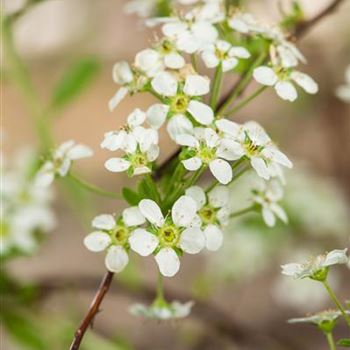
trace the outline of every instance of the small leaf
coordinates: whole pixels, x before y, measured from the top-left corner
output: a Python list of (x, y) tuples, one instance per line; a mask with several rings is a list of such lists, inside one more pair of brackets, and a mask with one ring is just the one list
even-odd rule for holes
[(51, 108), (60, 108), (69, 103), (85, 88), (86, 88), (98, 71), (100, 66), (96, 58), (85, 58), (73, 63), (73, 64), (66, 70), (54, 89), (54, 91), (51, 102)]
[(130, 189), (131, 188), (124, 187), (122, 190), (122, 194), (125, 200), (131, 205), (137, 205), (142, 198), (138, 193)]
[(338, 346), (345, 347), (350, 347), (350, 338), (343, 338), (345, 339), (340, 339), (337, 343)]

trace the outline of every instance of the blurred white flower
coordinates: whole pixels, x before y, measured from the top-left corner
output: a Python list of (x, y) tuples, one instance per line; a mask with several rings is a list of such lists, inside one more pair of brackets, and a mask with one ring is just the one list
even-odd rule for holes
[(329, 267), (335, 265), (340, 264), (344, 264), (348, 263), (347, 248), (342, 250), (334, 250), (326, 254), (310, 258), (309, 260), (302, 264), (298, 263), (292, 263), (281, 266), (282, 270), (282, 274), (293, 277), (296, 279), (309, 278), (316, 280), (323, 281), (326, 279)]
[[(326, 310), (306, 317), (289, 319), (288, 322), (293, 324), (296, 323), (311, 323), (321, 327), (326, 326), (328, 330), (330, 325), (331, 329), (335, 326), (335, 323), (342, 314), (339, 310)], [(346, 313), (350, 315), (350, 311), (346, 311)]]
[(134, 248), (139, 246), (143, 247), (143, 256), (150, 255), (158, 244), (158, 241), (156, 236), (138, 227), (144, 224), (146, 220), (136, 206), (124, 209), (121, 216), (116, 219), (113, 215), (103, 214), (96, 217), (92, 220), (92, 225), (96, 230), (85, 237), (84, 244), (89, 251), (96, 252), (100, 252), (106, 250), (105, 264), (108, 270), (112, 272), (120, 272), (125, 268), (129, 261), (128, 252), (129, 248), (139, 253), (140, 249)]
[(190, 314), (192, 307), (194, 303), (191, 301), (185, 303), (181, 303), (177, 301), (174, 301), (170, 303), (164, 301), (160, 304), (156, 303), (149, 306), (142, 304), (135, 304), (130, 307), (129, 311), (132, 315), (139, 316), (152, 319), (161, 320), (167, 320), (185, 318)]
[(197, 203), (191, 197), (187, 196), (181, 196), (174, 204), (171, 210), (171, 216), (164, 217), (158, 204), (152, 200), (146, 199), (140, 201), (139, 208), (141, 212), (152, 226), (149, 230), (157, 236), (158, 244), (155, 254), (155, 259), (158, 265), (160, 271), (163, 276), (172, 277), (178, 272), (180, 265), (179, 252), (183, 251), (189, 254), (197, 254), (205, 247), (205, 238), (202, 231), (198, 225)]
[(249, 51), (243, 47), (239, 46), (232, 46), (229, 42), (222, 40), (217, 40), (217, 41), (209, 45), (204, 48), (201, 54), (203, 60), (205, 64), (208, 68), (212, 68), (216, 67), (221, 64), (221, 68), (223, 72), (231, 71), (238, 63), (240, 59), (246, 59), (250, 57)]
[(350, 65), (346, 68), (345, 75), (345, 84), (344, 84), (340, 86), (336, 89), (336, 95), (337, 97), (345, 102), (350, 103)]
[(143, 18), (151, 17), (151, 16), (155, 15), (157, 7), (159, 0), (130, 0), (125, 4), (124, 8), (125, 12), (129, 14), (135, 14)]
[(267, 226), (271, 227), (275, 226), (277, 217), (285, 223), (289, 222), (285, 210), (277, 203), (283, 198), (283, 189), (280, 183), (276, 179), (268, 182), (261, 182), (261, 186), (252, 190), (254, 195), (253, 200), (261, 209), (263, 218)]
[(35, 179), (36, 185), (46, 187), (52, 184), (56, 176), (63, 177), (67, 175), (74, 160), (90, 157), (93, 155), (93, 151), (87, 146), (80, 144), (75, 143), (75, 141), (71, 140), (65, 142), (58, 147), (54, 151), (47, 161), (42, 166), (37, 174)]
[(206, 248), (211, 251), (216, 251), (222, 246), (223, 238), (222, 226), (227, 225), (230, 213), (229, 202), (229, 188), (222, 186), (217, 186), (207, 194), (200, 186), (192, 186), (186, 190), (185, 194), (190, 197), (191, 197), (196, 201), (198, 213), (201, 223), (204, 235), (206, 239)]
[(267, 66), (261, 66), (254, 69), (253, 74), (254, 79), (261, 84), (268, 86), (273, 86), (278, 96), (285, 100), (291, 101), (292, 102), (296, 100), (298, 96), (297, 90), (293, 84), (293, 82), (300, 86), (305, 91), (310, 94), (316, 94), (318, 91), (318, 85), (311, 77), (304, 73), (294, 70), (287, 70), (276, 68), (271, 68)]

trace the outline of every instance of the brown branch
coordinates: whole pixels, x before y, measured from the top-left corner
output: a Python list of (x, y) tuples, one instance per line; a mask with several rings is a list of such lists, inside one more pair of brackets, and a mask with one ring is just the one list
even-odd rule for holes
[(89, 310), (76, 332), (73, 340), (70, 347), (70, 350), (78, 350), (80, 346), (82, 340), (87, 329), (92, 323), (96, 315), (99, 311), (99, 308), (111, 284), (114, 274), (114, 273), (107, 271), (102, 280), (93, 300), (90, 306)]
[[(345, 0), (334, 0), (323, 10), (317, 15), (311, 19), (299, 23), (296, 27), (294, 31), (293, 35), (296, 39), (300, 39), (302, 37), (321, 20), (328, 15), (335, 11), (338, 7)], [(158, 168), (155, 172), (154, 175), (155, 178), (159, 178), (164, 172), (168, 167), (171, 162), (176, 158), (180, 151), (180, 147), (170, 155)], [(225, 98), (231, 95), (232, 91), (236, 87), (236, 83), (227, 93), (224, 97), (224, 99), (221, 99), (219, 103), (219, 108), (225, 102)]]

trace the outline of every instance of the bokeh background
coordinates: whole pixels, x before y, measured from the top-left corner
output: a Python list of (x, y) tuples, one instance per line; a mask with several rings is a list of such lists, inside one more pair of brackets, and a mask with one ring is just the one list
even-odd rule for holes
[[(350, 107), (335, 97), (334, 91), (344, 80), (344, 71), (350, 60), (350, 1), (346, 0), (338, 11), (315, 26), (299, 43), (309, 63), (302, 68), (320, 84), (320, 93), (315, 96), (302, 95), (295, 103), (284, 102), (276, 97), (273, 91), (267, 91), (237, 115), (238, 122), (254, 119), (261, 123), (296, 165), (289, 173), (284, 204), (290, 218), (290, 225), (279, 224), (273, 229), (267, 229), (260, 218), (253, 214), (232, 221), (226, 232), (224, 248), (216, 253), (208, 253), (193, 257), (186, 256), (180, 273), (174, 278), (165, 280), (168, 294), (183, 301), (183, 297), (196, 299), (193, 316), (179, 322), (161, 323), (135, 318), (128, 313), (128, 307), (136, 301), (148, 301), (157, 275), (154, 259), (135, 259), (135, 264), (118, 276), (82, 346), (82, 350), (97, 349), (217, 349), (322, 350), (328, 348), (323, 338), (311, 325), (286, 325), (286, 319), (332, 307), (325, 293), (316, 282), (288, 280), (280, 275), (280, 264), (305, 258), (311, 254), (349, 246), (350, 221), (349, 216), (350, 184)], [(123, 0), (48, 0), (35, 5), (15, 23), (14, 42), (29, 71), (43, 104), (48, 101), (56, 84), (69, 67), (89, 62), (94, 68), (94, 72), (81, 93), (52, 117), (52, 127), (56, 144), (71, 139), (90, 145), (96, 153), (93, 158), (81, 161), (75, 170), (81, 177), (112, 191), (118, 191), (130, 181), (126, 176), (109, 173), (102, 164), (111, 154), (101, 149), (99, 145), (106, 131), (117, 129), (135, 107), (145, 108), (154, 100), (150, 96), (140, 95), (128, 98), (112, 113), (108, 112), (107, 102), (117, 89), (110, 76), (113, 63), (120, 59), (132, 60), (136, 52), (148, 46), (155, 34), (143, 27), (138, 17), (123, 14)], [(43, 290), (39, 299), (24, 312), (42, 339), (42, 343), (19, 342), (21, 327), (15, 324), (11, 332), (2, 327), (2, 349), (66, 349), (104, 271), (103, 256), (88, 252), (81, 242), (89, 231), (91, 218), (100, 213), (117, 213), (123, 208), (124, 202), (90, 196), (84, 197), (84, 206), (70, 202), (57, 185), (54, 206), (57, 218), (57, 226), (34, 256), (15, 259), (7, 266), (15, 278), (31, 284), (39, 284)], [(38, 142), (31, 118), (22, 95), (4, 74), (1, 81), (3, 146), (4, 157), (11, 161), (19, 150), (35, 147)], [(247, 8), (267, 21), (273, 22), (279, 19), (279, 3), (287, 7), (289, 1), (259, 0), (246, 0)], [(350, 270), (345, 267), (332, 272), (331, 281), (342, 300), (350, 297)], [(238, 206), (246, 199), (247, 180), (242, 179), (232, 188), (232, 207)], [(328, 4), (327, 0), (307, 1), (302, 2), (307, 17), (312, 17)], [(161, 133), (161, 162), (175, 147), (165, 134)], [(2, 1), (2, 11), (14, 11), (21, 1)], [(346, 336), (345, 326), (339, 325), (336, 336)], [(226, 80), (227, 88), (234, 82)], [(7, 67), (4, 59), (1, 68)]]

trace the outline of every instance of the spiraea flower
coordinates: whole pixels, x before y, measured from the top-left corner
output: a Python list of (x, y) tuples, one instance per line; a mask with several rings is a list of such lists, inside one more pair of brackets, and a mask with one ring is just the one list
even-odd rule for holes
[(350, 103), (350, 65), (349, 65), (346, 70), (345, 73), (345, 83), (337, 88), (336, 91), (336, 96), (345, 102)]
[(232, 46), (229, 42), (222, 40), (217, 40), (215, 43), (211, 44), (204, 48), (201, 54), (203, 60), (205, 64), (208, 68), (214, 68), (221, 64), (222, 71), (225, 72), (232, 70), (238, 63), (240, 59), (246, 59), (250, 57), (249, 51), (243, 47), (239, 46)]
[(348, 262), (347, 249), (341, 250), (334, 250), (326, 254), (317, 256), (309, 259), (309, 260), (302, 264), (298, 263), (293, 263), (282, 265), (282, 274), (293, 277), (296, 279), (308, 278), (320, 281), (324, 281), (327, 277), (328, 271), (331, 266), (339, 264), (345, 264)]
[(52, 152), (47, 161), (43, 165), (37, 174), (35, 180), (37, 185), (46, 187), (50, 185), (54, 180), (56, 176), (63, 177), (67, 175), (69, 171), (73, 161), (93, 156), (93, 151), (88, 146), (81, 144), (77, 144), (75, 141), (71, 140), (65, 142)]
[(225, 185), (229, 183), (232, 179), (233, 174), (231, 165), (228, 161), (237, 159), (235, 151), (235, 144), (232, 140), (221, 138), (212, 128), (194, 128), (194, 135), (185, 134), (179, 135), (176, 139), (176, 141), (179, 145), (188, 147), (183, 152), (183, 156), (185, 158), (182, 162), (185, 168), (190, 171), (196, 171), (204, 166), (208, 166), (212, 174), (220, 183)]
[[(197, 254), (205, 247), (205, 238), (200, 227), (200, 220), (197, 214), (197, 204), (191, 197), (185, 196), (181, 196), (174, 204), (171, 210), (171, 215), (165, 217), (157, 203), (149, 199), (144, 199), (140, 201), (139, 206), (140, 211), (152, 226), (143, 232), (151, 232), (156, 236), (158, 244), (154, 248), (155, 259), (158, 265), (160, 272), (163, 276), (172, 277), (177, 273), (180, 267), (180, 260), (179, 256), (184, 252), (191, 254)], [(131, 241), (130, 243), (133, 250), (138, 252), (142, 255), (137, 246)]]
[(273, 86), (278, 96), (285, 100), (293, 102), (297, 99), (298, 95), (297, 91), (293, 83), (295, 83), (299, 86), (305, 91), (310, 94), (316, 94), (318, 91), (318, 85), (310, 76), (306, 74), (293, 69), (286, 69), (276, 66), (272, 67), (265, 66), (261, 66), (254, 69), (253, 74), (254, 79), (261, 84), (267, 86)]
[(127, 118), (127, 124), (118, 131), (113, 131), (106, 133), (104, 139), (101, 144), (101, 147), (113, 151), (121, 150), (125, 152), (124, 157), (116, 157), (108, 159), (105, 163), (106, 169), (112, 172), (120, 172), (127, 171), (129, 176), (144, 174), (152, 172), (152, 165), (159, 155), (158, 138), (158, 134), (156, 130), (149, 128), (144, 128), (142, 125), (146, 118), (146, 114), (139, 109), (135, 109)]
[(230, 154), (232, 160), (237, 160), (243, 157), (247, 158), (253, 168), (259, 176), (268, 181), (272, 177), (283, 177), (281, 166), (291, 168), (292, 164), (286, 155), (279, 150), (272, 142), (270, 138), (262, 127), (258, 123), (251, 121), (241, 125), (225, 119), (216, 120), (216, 127), (218, 128), (219, 132), (223, 134), (225, 138), (231, 141), (230, 146), (231, 147)]
[(85, 237), (84, 244), (89, 251), (96, 252), (107, 250), (105, 260), (105, 264), (108, 270), (112, 272), (120, 272), (125, 268), (129, 261), (128, 252), (131, 249), (139, 253), (142, 249), (142, 256), (150, 255), (156, 247), (158, 242), (156, 236), (138, 227), (145, 223), (145, 218), (137, 207), (131, 207), (124, 210), (121, 216), (117, 217), (107, 214), (103, 214), (96, 217), (92, 220), (92, 225), (96, 230)]
[(150, 125), (155, 128), (160, 128), (168, 118), (167, 129), (170, 136), (175, 140), (177, 135), (182, 133), (191, 132), (193, 128), (192, 120), (202, 125), (208, 125), (214, 120), (214, 112), (209, 106), (197, 99), (208, 93), (210, 89), (210, 82), (208, 78), (197, 74), (188, 74), (184, 80), (178, 80), (176, 76), (168, 72), (162, 72), (155, 76), (151, 83), (152, 87), (156, 93), (163, 97), (164, 103), (151, 106), (147, 112), (147, 120)]
[(206, 240), (206, 248), (211, 251), (215, 251), (219, 249), (223, 242), (223, 236), (222, 227), (227, 225), (230, 211), (229, 202), (229, 188), (222, 186), (217, 186), (207, 194), (200, 186), (192, 186), (186, 190), (186, 195), (191, 197), (196, 201), (197, 205), (198, 214), (202, 222), (201, 226)]
[(187, 317), (190, 313), (194, 303), (191, 301), (185, 303), (181, 303), (177, 301), (174, 301), (168, 304), (166, 301), (158, 302), (156, 299), (156, 302), (149, 306), (142, 304), (135, 304), (131, 306), (129, 310), (132, 315), (139, 316), (152, 319), (165, 321), (166, 320), (178, 319)]

